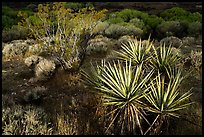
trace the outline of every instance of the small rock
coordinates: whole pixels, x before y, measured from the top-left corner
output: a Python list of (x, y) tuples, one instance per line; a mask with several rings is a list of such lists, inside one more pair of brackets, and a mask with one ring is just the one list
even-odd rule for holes
[(33, 83), (37, 82), (37, 78), (30, 78), (28, 82), (32, 84)]

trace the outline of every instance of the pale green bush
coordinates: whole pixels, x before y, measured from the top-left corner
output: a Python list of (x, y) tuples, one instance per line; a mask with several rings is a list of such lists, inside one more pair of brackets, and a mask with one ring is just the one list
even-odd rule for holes
[(129, 24), (131, 25), (127, 25), (123, 26), (118, 24), (111, 24), (105, 31), (105, 35), (107, 35), (109, 37), (115, 38), (119, 38), (120, 36), (129, 35), (133, 35), (139, 37), (142, 35), (143, 32), (144, 31), (139, 28), (135, 27), (136, 26)]
[(26, 39), (27, 39), (28, 31), (28, 30), (22, 27), (20, 27), (15, 25), (10, 28), (12, 29), (3, 30), (2, 33), (2, 41), (5, 42), (9, 42), (13, 40)]
[(188, 30), (187, 30), (189, 35), (192, 36), (197, 36), (201, 34), (202, 34), (202, 23), (197, 21), (195, 22), (193, 22), (189, 24)]
[(182, 35), (183, 31), (182, 33), (183, 28), (180, 23), (179, 21), (164, 21), (156, 27), (156, 31), (159, 38), (163, 38), (167, 36), (174, 36), (178, 37)]
[(130, 20), (129, 23), (130, 23), (137, 27), (141, 29), (144, 29), (145, 28), (145, 24), (144, 23), (141, 19), (137, 18), (134, 18)]
[(106, 21), (102, 22), (103, 21), (100, 21), (93, 30), (93, 33), (96, 34), (102, 34), (100, 35), (104, 34), (105, 30), (109, 27), (110, 24)]

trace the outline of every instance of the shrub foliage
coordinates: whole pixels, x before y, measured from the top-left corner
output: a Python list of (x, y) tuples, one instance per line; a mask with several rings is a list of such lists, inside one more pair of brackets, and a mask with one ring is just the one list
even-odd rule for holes
[(77, 58), (81, 59), (81, 53), (83, 56), (86, 46), (85, 48), (87, 42), (91, 37), (93, 33), (92, 32), (94, 28), (100, 19), (105, 16), (105, 10), (100, 11), (96, 11), (92, 8), (85, 8), (81, 9), (77, 12), (73, 12), (73, 10), (65, 8), (62, 2), (56, 2), (52, 4), (47, 4), (45, 5), (39, 4), (38, 8), (38, 12), (33, 15), (34, 16), (27, 17), (25, 13), (19, 12), (19, 15), (23, 17), (23, 20), (18, 25), (24, 26), (30, 29), (31, 35), (33, 35), (41, 45), (41, 47), (46, 49), (54, 56), (55, 56), (62, 62), (66, 65), (68, 60), (71, 58)]

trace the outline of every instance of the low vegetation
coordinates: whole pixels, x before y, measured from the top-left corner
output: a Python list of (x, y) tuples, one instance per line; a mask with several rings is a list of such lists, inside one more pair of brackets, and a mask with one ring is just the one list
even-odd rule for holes
[[(32, 3), (19, 10), (13, 9), (7, 6), (3, 6), (2, 13), (2, 42), (3, 63), (2, 72), (2, 83), (3, 87), (2, 96), (2, 135), (9, 135), (129, 135), (160, 135), (183, 134), (186, 130), (191, 129), (187, 134), (201, 134), (201, 124), (200, 126), (202, 100), (201, 96), (202, 90), (201, 78), (202, 70), (202, 38), (202, 14), (195, 12), (191, 12), (179, 7), (174, 7), (166, 10), (156, 15), (151, 15), (146, 12), (133, 9), (125, 9), (118, 11), (110, 12), (105, 9), (97, 9), (92, 2), (47, 2), (43, 3)], [(178, 127), (184, 121), (183, 129), (180, 132)]]

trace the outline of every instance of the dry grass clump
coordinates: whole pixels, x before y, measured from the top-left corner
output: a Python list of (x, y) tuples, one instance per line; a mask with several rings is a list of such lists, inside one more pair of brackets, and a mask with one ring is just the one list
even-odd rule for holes
[(192, 50), (190, 55), (191, 59), (191, 63), (195, 69), (199, 71), (201, 69), (202, 63), (202, 51), (196, 51)]
[(49, 126), (52, 125), (48, 122), (48, 118), (46, 114), (43, 109), (34, 107), (35, 106), (26, 106), (14, 105), (14, 106), (10, 108), (8, 107), (3, 107), (2, 110), (2, 134), (5, 135), (51, 135), (52, 133), (52, 128)]
[(78, 135), (79, 133), (77, 129), (78, 129), (77, 120), (77, 118), (72, 115), (73, 116), (68, 116), (62, 113), (63, 114), (57, 114), (55, 126), (56, 130), (54, 134), (59, 135)]

